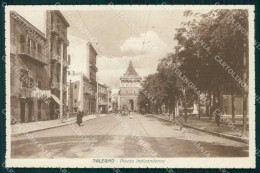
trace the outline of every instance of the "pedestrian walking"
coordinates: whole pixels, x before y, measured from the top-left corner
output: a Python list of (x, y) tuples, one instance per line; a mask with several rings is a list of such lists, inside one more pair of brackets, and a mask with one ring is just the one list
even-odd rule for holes
[(219, 113), (216, 113), (215, 119), (216, 119), (217, 126), (220, 126), (220, 117)]
[(145, 108), (142, 108), (141, 110), (141, 114), (144, 115), (145, 113)]
[(130, 109), (129, 116), (131, 120), (133, 118), (132, 113), (133, 115), (133, 111), (134, 110)]
[(77, 124), (80, 126), (82, 122), (83, 112), (84, 111), (79, 111), (77, 115)]
[(112, 109), (109, 105), (108, 111), (108, 115), (110, 115), (112, 111), (110, 110)]
[(215, 120), (217, 124), (217, 126), (220, 126), (220, 114), (221, 116), (220, 108), (218, 100), (216, 102), (215, 112), (214, 110), (215, 114)]

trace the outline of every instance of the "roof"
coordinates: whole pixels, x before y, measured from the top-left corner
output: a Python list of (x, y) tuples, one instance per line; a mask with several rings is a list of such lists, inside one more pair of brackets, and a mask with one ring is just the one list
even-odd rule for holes
[[(10, 11), (10, 12), (11, 17), (15, 18), (16, 20), (14, 21), (17, 21), (20, 25), (24, 25), (22, 22), (24, 22), (26, 24), (35, 31), (37, 32), (38, 35), (39, 33), (39, 37), (40, 36), (45, 40), (47, 40), (44, 33), (42, 32), (28, 21), (23, 17), (21, 15), (14, 11)], [(13, 12), (13, 15), (11, 15), (12, 14)], [(22, 21), (21, 23), (20, 20)], [(28, 30), (29, 32), (29, 29)]]
[(131, 59), (129, 62), (129, 65), (125, 74), (123, 75), (130, 76), (138, 76), (138, 74), (135, 69), (133, 65)]
[(91, 42), (87, 42), (87, 44), (90, 48), (95, 54), (95, 55), (99, 55), (98, 54)]
[(53, 10), (57, 13), (56, 14), (60, 15), (59, 16), (63, 21), (68, 28), (70, 26), (68, 22), (63, 15), (59, 10)]

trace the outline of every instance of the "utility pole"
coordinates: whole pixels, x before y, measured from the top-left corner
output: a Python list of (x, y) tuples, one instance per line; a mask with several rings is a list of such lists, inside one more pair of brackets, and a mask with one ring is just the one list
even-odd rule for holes
[(97, 86), (95, 87), (97, 87), (96, 100), (96, 110), (97, 114), (99, 114), (98, 105), (98, 80), (96, 80)]
[(61, 55), (60, 59), (61, 57), (60, 70), (60, 118), (62, 123), (63, 121), (63, 43), (61, 43)]
[(83, 111), (84, 109), (84, 74), (82, 74), (81, 77), (79, 85), (78, 89), (79, 88), (81, 94), (80, 95), (81, 100), (80, 103), (80, 108), (81, 110), (79, 111)]

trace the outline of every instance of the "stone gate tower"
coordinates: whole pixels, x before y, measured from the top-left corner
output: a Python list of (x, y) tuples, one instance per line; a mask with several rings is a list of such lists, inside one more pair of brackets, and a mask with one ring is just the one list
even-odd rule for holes
[(122, 109), (123, 105), (125, 105), (130, 109), (137, 111), (138, 109), (138, 107), (137, 100), (140, 87), (140, 83), (142, 78), (140, 77), (139, 76), (135, 70), (131, 60), (129, 61), (129, 65), (127, 69), (125, 74), (121, 77), (120, 78), (121, 83), (120, 84), (120, 109)]

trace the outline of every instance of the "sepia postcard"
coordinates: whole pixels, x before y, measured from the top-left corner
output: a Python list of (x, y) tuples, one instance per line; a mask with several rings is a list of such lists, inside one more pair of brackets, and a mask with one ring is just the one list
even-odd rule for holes
[(221, 173), (227, 172), (224, 168), (256, 168), (256, 158), (260, 153), (255, 144), (255, 102), (260, 103), (260, 97), (255, 94), (255, 54), (254, 48), (259, 49), (260, 45), (254, 38), (254, 5), (222, 5), (218, 3), (211, 5), (169, 5), (165, 2), (160, 5), (117, 5), (112, 3), (105, 5), (90, 5), (66, 6), (60, 3), (48, 6), (17, 6), (5, 5), (6, 55), (2, 57), (6, 68), (6, 109), (1, 111), (6, 117), (6, 167), (45, 168), (60, 168), (63, 173), (68, 168), (114, 168), (114, 172), (121, 172), (119, 168), (166, 168), (168, 173), (174, 172), (171, 168), (218, 168)]

